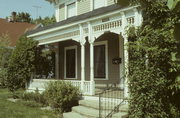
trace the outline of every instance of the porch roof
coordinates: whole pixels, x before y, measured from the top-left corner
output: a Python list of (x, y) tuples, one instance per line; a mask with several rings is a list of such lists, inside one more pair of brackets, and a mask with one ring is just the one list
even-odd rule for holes
[(43, 27), (37, 28), (39, 29), (32, 30), (27, 32), (26, 34), (29, 35), (43, 31), (53, 28), (69, 24), (74, 22), (83, 20), (94, 17), (99, 15), (103, 15), (103, 14), (107, 13), (123, 8), (122, 6), (116, 4), (109, 6), (100, 8), (86, 13), (76, 16), (72, 17), (67, 19), (53, 24)]

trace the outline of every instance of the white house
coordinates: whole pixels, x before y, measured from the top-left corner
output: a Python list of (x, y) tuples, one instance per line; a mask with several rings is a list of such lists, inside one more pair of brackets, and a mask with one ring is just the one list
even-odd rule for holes
[[(79, 86), (84, 95), (95, 95), (95, 88), (106, 87), (115, 84), (123, 88), (126, 98), (128, 95), (128, 91), (127, 82), (128, 78), (124, 75), (128, 73), (127, 67), (128, 65), (128, 54), (126, 44), (127, 42), (126, 27), (131, 26), (139, 26), (142, 22), (141, 10), (136, 6), (124, 7), (115, 3), (115, 0), (57, 0), (56, 4), (54, 4), (57, 23), (44, 27), (28, 32), (28, 36), (35, 40), (39, 41), (39, 45), (53, 45), (56, 50), (56, 80), (71, 81), (74, 86)], [(34, 79), (29, 87), (29, 91), (30, 90), (38, 88), (39, 90), (43, 89), (42, 84), (51, 80), (43, 79)]]

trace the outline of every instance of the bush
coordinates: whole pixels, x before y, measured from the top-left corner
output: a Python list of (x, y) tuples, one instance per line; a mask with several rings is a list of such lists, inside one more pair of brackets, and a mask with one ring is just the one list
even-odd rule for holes
[(20, 100), (22, 101), (17, 101), (20, 103), (27, 106), (32, 107), (43, 107), (44, 105), (40, 103), (38, 103), (34, 101), (26, 101)]
[(5, 82), (7, 75), (7, 71), (4, 67), (3, 69), (0, 69), (0, 87), (4, 88), (5, 86)]
[(42, 104), (44, 106), (48, 105), (47, 104), (46, 100), (44, 96), (44, 94), (40, 94), (40, 93), (36, 91), (37, 92), (25, 92), (22, 96), (21, 98), (24, 100), (28, 101), (32, 101)]
[(74, 87), (71, 83), (62, 81), (56, 81), (54, 82), (50, 82), (48, 83), (44, 92), (45, 97), (50, 106), (57, 111), (61, 113), (71, 111), (71, 108), (74, 106), (78, 105), (78, 101), (80, 98), (80, 93), (78, 88)]
[(18, 41), (15, 49), (14, 49), (12, 54), (9, 60), (7, 70), (7, 79), (6, 81), (8, 89), (13, 92), (14, 91), (20, 88), (25, 88), (26, 84), (27, 83), (28, 83), (31, 77), (32, 73), (34, 70), (35, 51), (37, 46), (37, 42), (31, 39), (29, 39), (25, 36), (22, 36)]

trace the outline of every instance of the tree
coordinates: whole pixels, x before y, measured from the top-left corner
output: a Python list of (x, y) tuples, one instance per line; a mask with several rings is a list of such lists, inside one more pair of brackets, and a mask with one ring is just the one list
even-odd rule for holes
[(167, 5), (167, 1), (159, 0), (154, 1), (148, 0), (137, 0), (132, 2), (138, 4), (139, 4), (142, 11), (143, 17), (143, 23), (141, 27), (137, 28), (130, 28), (128, 33), (129, 47), (129, 73), (128, 77), (129, 79), (130, 101), (129, 110), (130, 118), (180, 118), (180, 101), (179, 103), (180, 95), (180, 83), (178, 78), (180, 70), (180, 65), (177, 55), (179, 43), (174, 35), (176, 25), (178, 25), (180, 10), (172, 10), (168, 9)]
[(32, 18), (31, 18), (29, 13), (23, 12), (19, 12), (16, 17), (16, 20), (19, 22), (26, 22), (30, 23), (32, 20)]
[(7, 73), (6, 73), (8, 61), (12, 51), (12, 48), (10, 46), (10, 38), (8, 34), (2, 34), (0, 37), (0, 84), (1, 86), (5, 86), (5, 81)]
[(6, 83), (9, 90), (13, 92), (18, 89), (21, 88), (25, 88), (27, 82), (28, 83), (30, 81), (32, 73), (33, 73), (34, 69), (35, 51), (37, 46), (37, 42), (31, 39), (29, 39), (25, 36), (22, 36), (18, 41), (16, 45), (16, 48), (14, 49), (12, 54), (8, 63), (7, 74), (7, 78)]
[(12, 48), (10, 48), (10, 38), (8, 34), (2, 34), (0, 37), (0, 56), (1, 54), (0, 61), (0, 67), (1, 69), (5, 67), (7, 64), (7, 60), (9, 59), (10, 53)]
[(51, 16), (53, 17), (47, 17), (43, 18), (39, 17), (39, 18), (32, 21), (32, 23), (39, 24), (40, 23), (44, 26), (46, 26), (52, 24), (56, 22), (55, 16)]

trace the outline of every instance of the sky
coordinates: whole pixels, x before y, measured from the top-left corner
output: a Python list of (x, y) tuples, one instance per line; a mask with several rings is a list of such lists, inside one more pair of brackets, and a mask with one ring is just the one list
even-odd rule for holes
[[(54, 7), (53, 5), (48, 2), (44, 0), (0, 0), (0, 18), (6, 18), (6, 16), (11, 16), (11, 12), (15, 11), (16, 12), (26, 12), (30, 14), (32, 16), (30, 17), (34, 19), (38, 16), (40, 16), (44, 18), (44, 17), (49, 16), (49, 17), (53, 16), (55, 12)], [(41, 7), (39, 8), (38, 9), (37, 11), (37, 6), (38, 7)]]

